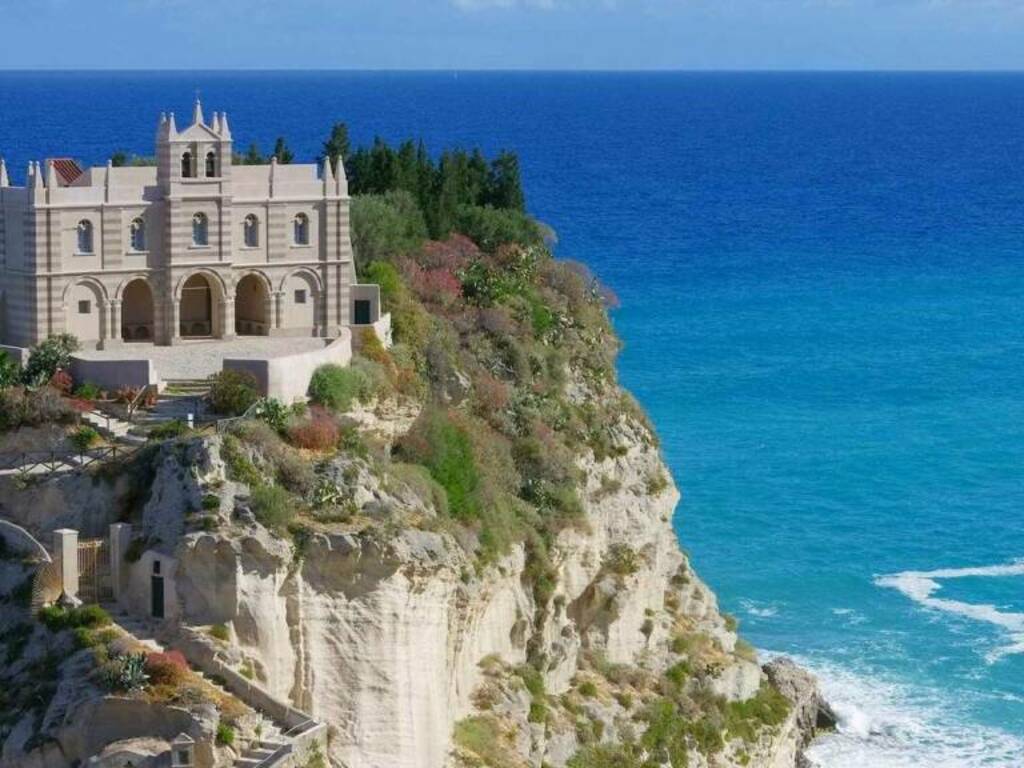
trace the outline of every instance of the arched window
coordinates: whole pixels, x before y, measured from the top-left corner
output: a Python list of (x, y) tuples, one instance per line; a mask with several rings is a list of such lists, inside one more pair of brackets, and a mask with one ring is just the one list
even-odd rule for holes
[(309, 219), (305, 214), (299, 213), (294, 220), (294, 243), (297, 245), (309, 245)]
[(259, 219), (254, 215), (250, 214), (245, 217), (244, 222), (244, 243), (246, 247), (254, 248), (259, 246)]
[(83, 254), (89, 254), (93, 253), (93, 228), (91, 223), (87, 220), (81, 220), (77, 227), (77, 252)]
[(193, 245), (198, 246), (204, 246), (208, 245), (208, 221), (206, 216), (202, 213), (197, 213), (193, 216), (192, 225), (192, 237)]
[(181, 176), (184, 178), (188, 178), (192, 177), (192, 156), (191, 152), (187, 151), (182, 155), (181, 162)]
[(130, 229), (130, 238), (131, 250), (135, 252), (141, 252), (146, 250), (145, 222), (140, 218), (136, 218), (131, 222)]
[(211, 178), (216, 176), (216, 154), (211, 150), (206, 156), (205, 173), (206, 177)]

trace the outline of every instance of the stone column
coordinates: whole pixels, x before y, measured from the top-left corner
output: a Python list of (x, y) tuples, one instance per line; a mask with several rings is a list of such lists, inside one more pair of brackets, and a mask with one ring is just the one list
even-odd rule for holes
[(123, 578), (125, 559), (132, 535), (132, 525), (125, 523), (116, 523), (109, 526), (109, 543), (110, 575), (112, 588), (115, 601), (120, 603), (123, 587)]
[(78, 531), (71, 529), (59, 529), (54, 531), (54, 558), (59, 564), (61, 579), (62, 591), (65, 597), (73, 601), (77, 600), (79, 585), (78, 550)]
[(285, 295), (283, 291), (276, 291), (271, 294), (270, 327), (269, 335), (274, 336), (281, 335), (283, 323), (283, 304)]
[(118, 299), (113, 299), (108, 301), (107, 310), (107, 337), (101, 342), (101, 348), (106, 349), (116, 348), (122, 345), (121, 321), (122, 319), (122, 301)]
[(220, 307), (221, 338), (227, 340), (231, 340), (236, 337), (235, 328), (235, 303), (234, 298), (224, 297), (221, 302)]
[(180, 326), (180, 302), (176, 299), (172, 297), (170, 304), (170, 326), (169, 331), (168, 344), (173, 345), (181, 343)]

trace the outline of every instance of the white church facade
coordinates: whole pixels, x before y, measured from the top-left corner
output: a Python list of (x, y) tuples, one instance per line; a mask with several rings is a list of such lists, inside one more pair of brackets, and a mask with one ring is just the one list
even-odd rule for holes
[(379, 287), (357, 284), (350, 235), (348, 190), (343, 166), (303, 164), (234, 165), (228, 115), (215, 113), (208, 124), (197, 100), (191, 125), (179, 132), (173, 114), (160, 118), (156, 139), (156, 167), (80, 167), (65, 158), (29, 164), (25, 187), (11, 187), (8, 171), (0, 160), (0, 344), (26, 348), (56, 333), (73, 333), (85, 348), (110, 349), (129, 344), (174, 345), (190, 339), (232, 339), (238, 336), (289, 336), (338, 337), (346, 327), (371, 325), (380, 319)]

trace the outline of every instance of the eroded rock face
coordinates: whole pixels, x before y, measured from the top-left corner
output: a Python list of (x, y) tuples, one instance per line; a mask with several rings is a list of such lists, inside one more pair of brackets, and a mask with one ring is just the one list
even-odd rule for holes
[[(502, 561), (477, 574), (472, 557), (447, 533), (381, 526), (350, 533), (315, 532), (298, 551), (254, 523), (244, 521), (220, 533), (186, 536), (177, 552), (183, 616), (192, 624), (230, 623), (240, 658), (274, 694), (332, 724), (331, 757), (341, 764), (385, 768), (436, 768), (451, 755), (453, 727), (458, 720), (477, 711), (474, 696), (486, 679), (480, 661), (496, 657), (511, 666), (524, 663), (530, 649), (546, 658), (545, 687), (550, 695), (567, 691), (586, 654), (597, 655), (613, 664), (639, 665), (659, 673), (675, 658), (669, 642), (680, 626), (713, 642), (722, 660), (713, 682), (715, 692), (733, 701), (754, 696), (763, 679), (757, 663), (732, 655), (736, 642), (711, 593), (691, 569), (676, 540), (671, 519), (679, 495), (642, 427), (624, 421), (619, 456), (582, 462), (585, 523), (561, 533), (551, 550), (558, 581), (545, 607), (537, 606), (526, 572), (524, 547), (515, 546)], [(523, 765), (563, 765), (579, 746), (572, 727), (547, 729), (527, 721), (528, 705), (520, 702), (507, 713), (516, 719)], [(794, 766), (812, 722), (799, 713), (773, 739), (757, 748), (752, 766)], [(593, 716), (607, 720), (606, 738), (615, 738), (622, 712), (613, 704)], [(794, 683), (791, 691), (800, 713), (810, 709), (814, 688)], [(387, 507), (409, 503), (373, 484), (372, 502)]]

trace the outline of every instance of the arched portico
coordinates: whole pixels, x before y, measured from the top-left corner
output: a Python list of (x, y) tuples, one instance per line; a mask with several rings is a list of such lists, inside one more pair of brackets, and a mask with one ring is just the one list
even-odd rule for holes
[(154, 302), (153, 292), (146, 278), (138, 277), (128, 281), (120, 292), (121, 312), (121, 326), (120, 331), (122, 340), (126, 342), (153, 342), (155, 333)]
[(215, 274), (204, 270), (193, 273), (181, 280), (175, 293), (175, 303), (177, 326), (177, 335), (182, 338), (227, 338), (233, 336), (233, 298), (228, 299), (223, 281)]
[(271, 289), (269, 281), (260, 273), (253, 272), (243, 276), (237, 283), (235, 291), (235, 330), (238, 335), (268, 336), (272, 325)]

